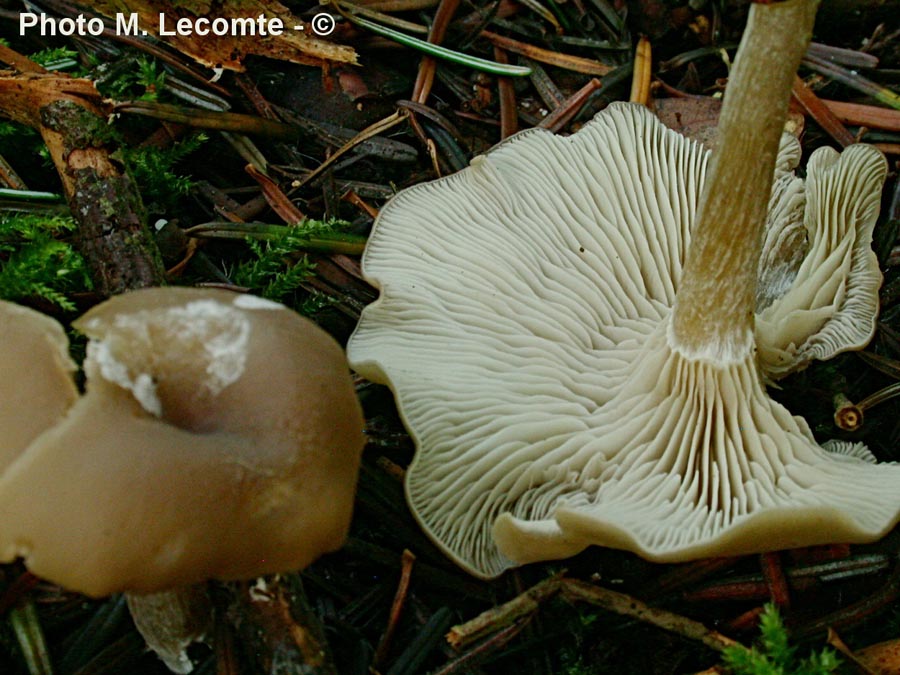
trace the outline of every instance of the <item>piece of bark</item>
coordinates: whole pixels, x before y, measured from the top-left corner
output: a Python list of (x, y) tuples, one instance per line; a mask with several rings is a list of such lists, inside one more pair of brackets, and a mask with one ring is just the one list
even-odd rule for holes
[(246, 656), (255, 659), (256, 671), (268, 675), (277, 675), (281, 673), (302, 673), (306, 675), (338, 675), (321, 623), (309, 606), (298, 575), (259, 578), (255, 583), (239, 585), (237, 597), (230, 610), (232, 621), (236, 624), (241, 644), (246, 646)]
[(123, 165), (111, 158), (116, 146), (105, 117), (104, 105), (92, 82), (53, 74), (19, 74), (0, 71), (0, 115), (35, 128), (40, 132), (59, 174), (70, 210), (79, 227), (73, 243), (86, 260), (96, 292), (105, 298), (132, 289), (162, 285), (165, 278), (159, 251), (146, 225), (146, 216), (138, 189)]

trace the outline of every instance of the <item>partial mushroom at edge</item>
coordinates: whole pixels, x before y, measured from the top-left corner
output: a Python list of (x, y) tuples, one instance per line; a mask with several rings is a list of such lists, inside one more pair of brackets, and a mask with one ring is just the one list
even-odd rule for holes
[(62, 326), (54, 320), (38, 312), (16, 304), (0, 301), (0, 475), (26, 448), (35, 437), (61, 420), (78, 396), (72, 375), (77, 366), (68, 355), (68, 341)]

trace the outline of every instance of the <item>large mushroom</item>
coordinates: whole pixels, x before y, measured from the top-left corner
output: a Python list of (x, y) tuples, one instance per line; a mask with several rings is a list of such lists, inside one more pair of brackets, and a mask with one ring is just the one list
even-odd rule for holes
[(658, 562), (840, 541), (859, 542), (879, 538), (898, 521), (900, 465), (876, 465), (862, 445), (819, 446), (806, 423), (767, 396), (763, 383), (838, 351), (862, 346), (872, 334), (880, 275), (869, 247), (886, 168), (885, 159), (873, 148), (855, 145), (841, 155), (825, 149), (812, 156), (805, 183), (788, 172), (800, 152), (788, 143), (776, 163), (792, 80), (811, 33), (816, 3), (802, 0), (753, 5), (720, 118), (718, 146), (711, 159), (702, 147), (665, 128), (640, 106), (613, 105), (568, 139), (535, 130), (516, 135), (457, 175), (403, 191), (382, 210), (364, 256), (364, 272), (382, 293), (366, 310), (347, 348), (351, 365), (365, 377), (390, 386), (418, 450), (405, 478), (408, 501), (425, 531), (453, 560), (475, 575), (488, 578), (520, 563), (566, 557), (594, 544), (631, 550)]

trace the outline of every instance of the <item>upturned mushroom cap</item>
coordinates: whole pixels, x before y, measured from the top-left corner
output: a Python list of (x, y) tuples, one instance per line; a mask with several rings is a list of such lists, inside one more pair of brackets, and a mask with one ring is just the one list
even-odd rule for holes
[[(418, 450), (406, 477), (410, 507), (425, 530), (457, 563), (478, 576), (491, 577), (516, 564), (569, 556), (593, 544), (629, 549), (661, 562), (835, 541), (865, 541), (879, 537), (896, 522), (900, 508), (900, 467), (872, 464), (850, 454), (829, 453), (817, 444), (806, 424), (767, 396), (754, 355), (687, 358), (671, 346), (671, 316), (706, 174), (708, 155), (702, 147), (665, 128), (642, 107), (615, 103), (571, 138), (536, 131), (520, 133), (454, 176), (403, 191), (382, 210), (364, 257), (364, 273), (381, 291), (380, 299), (366, 309), (347, 349), (352, 366), (367, 378), (390, 385)], [(815, 332), (836, 323), (852, 298), (868, 293), (869, 308), (877, 286), (849, 282), (866, 257), (885, 165), (877, 150), (859, 145), (839, 157), (822, 154), (810, 167), (809, 187), (787, 173), (790, 151), (778, 163), (785, 182), (773, 191), (767, 250), (771, 259), (787, 259), (783, 280), (764, 301), (773, 322), (760, 339), (769, 351), (815, 342)], [(809, 250), (815, 261), (801, 268), (778, 248), (779, 236), (785, 251)], [(777, 230), (799, 221), (808, 230), (809, 245)], [(815, 277), (816, 264), (827, 260), (832, 277)], [(791, 327), (798, 309), (817, 318)], [(800, 350), (806, 360), (826, 353)], [(871, 317), (866, 317), (861, 331), (871, 333)]]
[[(785, 172), (776, 179), (760, 269), (756, 329), (760, 364), (767, 378), (777, 379), (806, 366), (813, 360), (825, 360), (841, 352), (865, 347), (874, 332), (878, 308), (878, 292), (882, 278), (877, 259), (871, 248), (873, 230), (879, 213), (881, 189), (887, 173), (887, 163), (882, 154), (870, 146), (854, 145), (840, 153), (830, 148), (821, 148), (812, 153), (807, 165), (805, 181)], [(798, 151), (789, 168), (795, 167), (800, 156)]]
[(212, 578), (233, 579), (301, 568), (323, 553), (341, 546), (349, 523), (363, 436), (363, 419), (340, 347), (312, 323), (276, 303), (222, 291), (172, 288), (144, 290), (113, 298), (87, 313), (75, 325), (91, 339), (85, 364), (87, 390), (62, 423), (40, 436), (0, 479), (0, 555), (5, 561), (21, 555), (31, 571), (66, 587), (96, 596), (122, 590), (151, 592)]
[(0, 476), (14, 459), (18, 457), (35, 437), (58, 422), (76, 399), (78, 394), (71, 375), (76, 367), (68, 355), (68, 341), (62, 327), (54, 320), (40, 313), (13, 303), (0, 301)]

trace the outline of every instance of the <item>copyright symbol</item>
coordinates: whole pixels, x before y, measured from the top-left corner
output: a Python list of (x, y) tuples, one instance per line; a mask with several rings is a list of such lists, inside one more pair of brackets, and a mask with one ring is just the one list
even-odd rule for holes
[(315, 15), (312, 19), (310, 24), (313, 32), (319, 36), (325, 36), (329, 35), (335, 30), (336, 24), (335, 18), (330, 14), (322, 12)]

